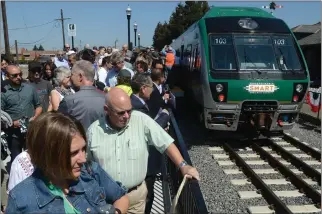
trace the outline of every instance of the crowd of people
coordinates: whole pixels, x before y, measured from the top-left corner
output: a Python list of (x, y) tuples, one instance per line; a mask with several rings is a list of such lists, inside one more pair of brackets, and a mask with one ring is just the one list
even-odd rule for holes
[[(168, 110), (176, 101), (166, 85), (168, 75), (171, 71), (175, 58), (175, 52), (169, 45), (159, 52), (152, 47), (142, 50), (138, 49), (131, 51), (124, 44), (121, 51), (108, 47), (91, 47), (87, 44), (82, 51), (72, 50), (67, 43), (64, 51), (59, 51), (53, 59), (45, 63), (41, 63), (35, 60), (28, 64), (28, 78), (22, 78), (23, 74), (19, 66), (2, 59), (1, 66), (1, 110), (11, 116), (13, 126), (1, 129), (7, 136), (8, 150), (2, 151), (1, 172), (2, 179), (1, 188), (7, 190), (2, 192), (1, 203), (3, 213), (30, 213), (34, 212), (57, 213), (106, 213), (150, 213), (154, 197), (153, 187), (158, 174), (161, 170), (162, 154), (166, 154), (184, 175), (199, 180), (199, 174), (195, 168), (187, 164), (174, 143), (174, 139), (168, 133), (170, 116)], [(5, 153), (10, 159), (9, 163), (4, 165)], [(23, 127), (27, 127), (28, 131), (24, 131)]]

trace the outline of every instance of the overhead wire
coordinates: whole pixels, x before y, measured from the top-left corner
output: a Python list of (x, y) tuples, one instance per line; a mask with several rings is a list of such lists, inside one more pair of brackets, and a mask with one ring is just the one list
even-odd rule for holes
[(42, 26), (52, 23), (57, 21), (58, 20), (53, 20), (48, 22), (47, 22), (43, 24), (31, 26), (27, 26), (18, 28), (13, 28), (7, 30), (17, 30), (28, 29)]
[(50, 35), (53, 30), (56, 26), (57, 25), (53, 25), (53, 26), (49, 32), (49, 33), (45, 35), (47, 36), (42, 37), (42, 38), (32, 42), (18, 42), (18, 44), (26, 45), (30, 44), (34, 44), (38, 43), (43, 40)]

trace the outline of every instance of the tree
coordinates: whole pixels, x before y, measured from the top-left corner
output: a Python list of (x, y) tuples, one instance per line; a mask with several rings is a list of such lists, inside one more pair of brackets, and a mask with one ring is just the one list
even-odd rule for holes
[(40, 46), (38, 48), (39, 51), (44, 51), (44, 49), (42, 45), (40, 43)]
[(175, 39), (183, 33), (185, 29), (184, 26), (184, 20), (185, 16), (184, 5), (181, 4), (183, 3), (179, 3), (175, 10), (170, 17), (169, 24), (169, 32), (171, 39)]
[(171, 40), (169, 42), (169, 29), (167, 21), (162, 24), (159, 22), (156, 27), (155, 30), (155, 32), (153, 38), (153, 46), (157, 49), (161, 50), (167, 43), (168, 45)]
[(34, 45), (33, 50), (33, 51), (37, 51), (38, 49), (36, 45)]
[(153, 43), (155, 47), (159, 48), (163, 48), (165, 44), (170, 44), (172, 40), (177, 38), (185, 31), (194, 23), (204, 16), (204, 15), (210, 8), (207, 1), (185, 1), (185, 4), (179, 3), (171, 15), (168, 23), (162, 24), (159, 22), (156, 27), (155, 32), (153, 39)]

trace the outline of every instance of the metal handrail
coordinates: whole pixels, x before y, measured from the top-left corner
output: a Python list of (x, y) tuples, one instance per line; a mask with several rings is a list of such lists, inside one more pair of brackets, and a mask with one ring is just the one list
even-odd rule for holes
[[(204, 214), (208, 213), (208, 212), (200, 187), (198, 181), (194, 180), (189, 180), (185, 186), (179, 199), (177, 208), (177, 212), (187, 214)], [(165, 212), (169, 213), (171, 205), (171, 201), (177, 192), (183, 177), (181, 173), (172, 162), (165, 154), (164, 157), (164, 165), (162, 170), (163, 180), (163, 191), (170, 191), (170, 194), (164, 193)], [(175, 144), (183, 157), (188, 164), (192, 166), (192, 163), (188, 153), (188, 151), (179, 128), (173, 113), (171, 109), (168, 109), (170, 114), (170, 120), (171, 124), (170, 126), (169, 133), (175, 140)], [(171, 198), (170, 200), (169, 195)]]

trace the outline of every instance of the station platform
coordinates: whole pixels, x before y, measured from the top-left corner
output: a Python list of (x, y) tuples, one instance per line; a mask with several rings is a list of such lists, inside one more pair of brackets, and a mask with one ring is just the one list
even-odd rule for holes
[(162, 179), (161, 174), (158, 174), (158, 178), (155, 182), (154, 187), (154, 199), (151, 211), (151, 214), (163, 214), (165, 213), (164, 206), (163, 194), (162, 187)]

